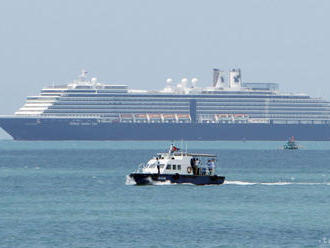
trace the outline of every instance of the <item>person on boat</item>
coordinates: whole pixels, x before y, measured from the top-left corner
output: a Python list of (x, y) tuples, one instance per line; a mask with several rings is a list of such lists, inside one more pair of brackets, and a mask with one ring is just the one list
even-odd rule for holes
[(207, 170), (206, 167), (202, 167), (202, 175), (206, 175)]
[(214, 159), (210, 160), (209, 159), (208, 164), (209, 174), (212, 175), (214, 173), (215, 169), (215, 163)]
[(191, 169), (192, 167), (193, 174), (195, 174), (195, 158), (193, 157), (190, 161)]
[(158, 157), (156, 159), (156, 163), (158, 172), (158, 176), (160, 173), (160, 163), (158, 159)]
[(211, 160), (208, 160), (207, 163), (207, 167), (209, 171), (209, 174), (211, 174), (212, 168)]
[(195, 164), (193, 168), (194, 172), (194, 175), (198, 175), (199, 173), (199, 169), (200, 161), (197, 157), (195, 160)]

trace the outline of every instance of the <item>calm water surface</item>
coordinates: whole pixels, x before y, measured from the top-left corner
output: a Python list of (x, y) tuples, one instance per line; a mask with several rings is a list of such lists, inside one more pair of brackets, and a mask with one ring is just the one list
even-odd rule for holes
[(216, 153), (219, 158), (217, 172), (226, 176), (227, 182), (221, 186), (168, 185), (152, 186), (134, 186), (126, 184), (126, 175), (136, 168), (137, 164), (147, 161), (154, 153), (164, 150), (168, 146), (168, 142), (28, 142), (0, 141), (0, 248), (26, 247), (172, 247), (330, 247), (330, 142), (302, 142), (304, 149), (296, 151), (279, 150), (283, 142), (188, 142), (189, 151)]

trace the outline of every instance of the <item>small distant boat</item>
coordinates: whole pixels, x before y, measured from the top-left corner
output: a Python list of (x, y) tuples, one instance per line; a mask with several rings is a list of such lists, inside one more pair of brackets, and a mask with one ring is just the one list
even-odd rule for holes
[(134, 180), (137, 185), (144, 185), (153, 184), (159, 182), (166, 182), (178, 184), (185, 183), (189, 183), (197, 185), (218, 185), (223, 184), (225, 180), (225, 176), (219, 176), (215, 174), (215, 167), (216, 155), (210, 154), (179, 152), (180, 149), (172, 145), (170, 146), (169, 152), (159, 153), (151, 159), (149, 160), (147, 164), (141, 164), (136, 172), (129, 174), (129, 177)]
[(299, 149), (299, 146), (296, 144), (294, 136), (291, 136), (289, 140), (283, 147), (285, 150), (294, 150)]

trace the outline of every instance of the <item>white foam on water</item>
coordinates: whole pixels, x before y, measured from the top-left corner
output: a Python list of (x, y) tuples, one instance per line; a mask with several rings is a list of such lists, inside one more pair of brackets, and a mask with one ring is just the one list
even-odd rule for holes
[(175, 185), (173, 182), (172, 184), (170, 180), (166, 180), (164, 181), (152, 181), (151, 184), (156, 186), (169, 185)]
[(225, 181), (225, 184), (236, 185), (240, 185), (244, 186), (249, 185), (259, 185), (276, 186), (294, 185), (326, 185), (330, 186), (330, 182), (314, 183), (312, 182), (285, 182), (281, 181), (277, 182), (256, 182), (238, 181)]
[(128, 185), (136, 185), (136, 183), (134, 179), (128, 175), (126, 176), (126, 180), (125, 184)]
[(239, 181), (227, 181), (225, 180), (224, 184), (240, 185), (253, 185), (258, 184), (253, 182)]
[(266, 185), (288, 185), (295, 184), (297, 183), (287, 182), (262, 182), (257, 184)]
[(294, 183), (296, 184), (300, 185), (298, 184), (303, 185), (330, 185), (330, 183), (329, 182), (315, 183), (310, 182), (312, 183), (304, 182), (302, 183)]

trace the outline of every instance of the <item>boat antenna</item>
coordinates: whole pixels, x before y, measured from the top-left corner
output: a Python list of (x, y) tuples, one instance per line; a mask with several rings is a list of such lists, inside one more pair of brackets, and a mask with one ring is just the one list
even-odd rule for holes
[(183, 138), (181, 141), (181, 156), (183, 156)]

